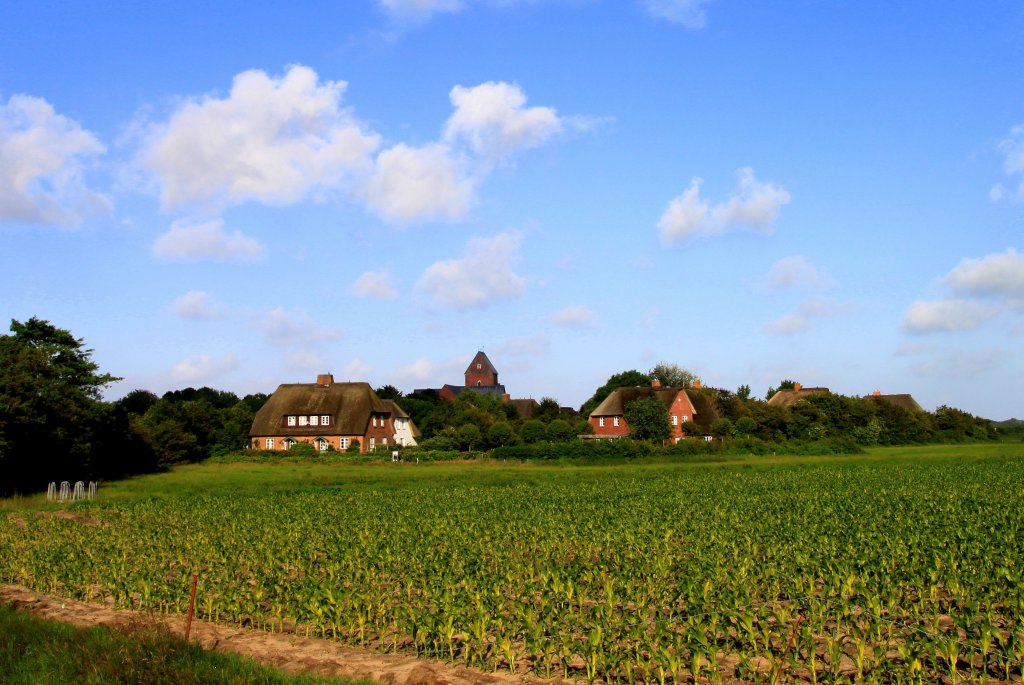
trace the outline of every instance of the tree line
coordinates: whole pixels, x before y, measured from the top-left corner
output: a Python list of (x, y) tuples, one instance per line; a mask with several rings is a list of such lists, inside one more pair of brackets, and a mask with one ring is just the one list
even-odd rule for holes
[[(121, 379), (99, 370), (83, 340), (34, 316), (23, 323), (12, 319), (9, 335), (0, 335), (0, 495), (43, 490), (49, 481), (115, 479), (245, 449), (253, 416), (269, 397), (261, 392), (244, 396), (206, 387), (170, 391), (159, 396), (147, 390), (134, 390), (115, 402), (102, 400), (102, 389)], [(692, 436), (710, 435), (723, 441), (743, 441), (754, 449), (757, 443), (783, 444), (804, 441), (839, 440), (862, 446), (997, 439), (999, 433), (990, 421), (944, 405), (933, 412), (916, 412), (882, 401), (825, 393), (813, 395), (792, 406), (773, 406), (763, 400), (752, 397), (749, 385), (730, 390), (697, 386), (695, 374), (676, 364), (663, 362), (644, 372), (633, 369), (614, 374), (575, 412), (547, 396), (531, 406), (525, 417), (512, 404), (490, 395), (465, 390), (453, 401), (443, 401), (434, 390), (405, 394), (389, 384), (376, 389), (378, 396), (398, 402), (421, 431), (419, 450), (472, 451), (521, 446), (547, 446), (576, 441), (579, 435), (593, 432), (586, 418), (616, 387), (649, 386), (656, 378), (663, 387), (684, 387), (698, 408), (697, 423), (684, 423), (681, 430)], [(623, 408), (634, 440), (659, 443), (671, 432), (666, 408), (655, 399), (640, 399)], [(792, 380), (783, 380), (778, 388), (794, 387)]]

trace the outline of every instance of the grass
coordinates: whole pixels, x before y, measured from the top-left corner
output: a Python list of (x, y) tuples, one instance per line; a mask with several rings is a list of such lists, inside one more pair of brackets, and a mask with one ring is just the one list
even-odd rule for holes
[(7, 685), (37, 685), (75, 683), (104, 685), (119, 683), (138, 685), (175, 683), (180, 685), (205, 684), (327, 685), (346, 681), (301, 675), (288, 675), (234, 655), (203, 650), (199, 645), (187, 643), (160, 623), (140, 621), (116, 628), (98, 627), (84, 629), (53, 621), (44, 620), (16, 610), (9, 606), (0, 605), (0, 680)]
[[(421, 463), (310, 461), (276, 463), (228, 462), (180, 465), (167, 472), (100, 484), (99, 500), (103, 502), (129, 501), (147, 497), (186, 497), (205, 494), (224, 494), (230, 491), (276, 493), (328, 486), (343, 492), (369, 489), (394, 490), (440, 487), (448, 480), (489, 486), (518, 483), (569, 471), (599, 478), (614, 478), (623, 472), (693, 469), (701, 470), (767, 468), (782, 465), (855, 462), (880, 460), (913, 462), (922, 459), (981, 459), (998, 456), (1024, 457), (1024, 444), (998, 442), (948, 445), (933, 445), (871, 448), (865, 454), (815, 456), (782, 454), (767, 456), (734, 457), (726, 461), (680, 462), (668, 460), (635, 461), (627, 464), (610, 463), (579, 465), (544, 462), (526, 463), (487, 460)], [(0, 511), (37, 510), (68, 508), (70, 503), (48, 502), (44, 493), (0, 499)]]

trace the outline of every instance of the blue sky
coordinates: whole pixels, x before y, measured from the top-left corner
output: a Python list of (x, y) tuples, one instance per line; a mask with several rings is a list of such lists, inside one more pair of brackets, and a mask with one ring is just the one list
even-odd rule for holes
[(270, 392), (282, 382), (311, 382), (319, 372), (406, 390), (457, 382), (476, 349), (487, 351), (511, 394), (578, 406), (613, 373), (666, 361), (684, 365), (714, 387), (750, 386), (758, 397), (784, 377), (851, 395), (910, 392), (929, 410), (946, 403), (994, 419), (1024, 416), (1024, 240), (1024, 6), (1017, 1), (854, 3), (810, 0), (762, 4), (724, 0), (357, 0), (326, 3), (7, 3), (0, 12), (0, 316), (45, 318), (85, 339), (104, 370), (125, 377), (108, 394), (208, 385), (241, 393)]

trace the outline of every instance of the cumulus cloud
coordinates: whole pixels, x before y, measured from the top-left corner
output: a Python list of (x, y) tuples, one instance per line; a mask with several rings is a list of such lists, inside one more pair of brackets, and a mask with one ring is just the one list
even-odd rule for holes
[(257, 69), (237, 74), (228, 97), (207, 96), (186, 101), (162, 124), (153, 126), (141, 158), (142, 165), (153, 173), (160, 185), (162, 205), (166, 208), (195, 204), (219, 206), (249, 201), (282, 204), (294, 202), (316, 190), (336, 188), (353, 174), (364, 173), (372, 165), (371, 154), (379, 145), (379, 136), (364, 131), (340, 102), (347, 83), (340, 81), (319, 82), (317, 74), (306, 66), (291, 66), (283, 77), (275, 78)]
[(281, 346), (298, 346), (338, 340), (342, 337), (342, 332), (337, 328), (317, 323), (305, 312), (298, 308), (286, 309), (282, 307), (278, 307), (254, 316), (253, 322), (256, 328), (262, 331), (270, 343)]
[(264, 253), (264, 248), (258, 241), (237, 231), (230, 233), (225, 232), (222, 219), (216, 219), (195, 224), (185, 220), (180, 220), (173, 222), (168, 232), (159, 237), (154, 243), (153, 252), (159, 258), (176, 261), (195, 261), (202, 260), (225, 261), (253, 261), (261, 259)]
[(792, 335), (809, 329), (813, 319), (833, 316), (844, 308), (836, 301), (829, 299), (811, 299), (803, 302), (799, 305), (796, 311), (782, 316), (766, 324), (763, 328), (765, 332), (776, 335)]
[(85, 130), (75, 121), (58, 114), (46, 100), (26, 95), (13, 95), (6, 104), (0, 103), (0, 221), (6, 221), (67, 226), (77, 225), (87, 213), (109, 209), (110, 203), (106, 197), (89, 189), (83, 179), (83, 164), (85, 160), (105, 152), (105, 148), (93, 134)]
[(965, 258), (937, 282), (951, 292), (949, 296), (935, 300), (913, 302), (903, 316), (903, 330), (914, 333), (969, 331), (977, 329), (1006, 310), (1024, 311), (1024, 256), (1011, 247), (1001, 253), (993, 253), (980, 258)]
[(229, 354), (219, 359), (206, 355), (199, 355), (180, 361), (171, 368), (170, 375), (175, 382), (193, 384), (207, 382), (239, 368), (239, 362), (234, 354)]
[(504, 232), (489, 238), (472, 237), (462, 258), (437, 262), (427, 268), (417, 283), (416, 288), (427, 295), (437, 304), (443, 307), (459, 310), (485, 307), (498, 300), (517, 298), (525, 287), (525, 280), (511, 270), (518, 257), (521, 240), (518, 232)]
[(376, 159), (373, 171), (362, 187), (361, 194), (368, 207), (383, 218), (394, 221), (408, 221), (432, 218), (457, 219), (465, 215), (471, 206), (475, 189), (475, 181), (446, 145), (434, 143), (421, 147), (415, 147), (399, 144), (381, 152)]
[(1019, 306), (1024, 303), (1024, 256), (1011, 247), (1001, 253), (991, 254), (979, 259), (965, 258), (942, 279), (942, 284), (959, 294), (968, 296), (1004, 298)]
[(739, 188), (730, 198), (713, 206), (700, 196), (702, 179), (694, 178), (684, 193), (670, 201), (657, 224), (660, 236), (665, 244), (685, 243), (697, 238), (718, 236), (740, 228), (768, 234), (782, 207), (790, 202), (790, 195), (781, 186), (757, 180), (753, 170), (749, 167), (738, 170)]
[(174, 313), (183, 318), (197, 320), (221, 320), (227, 317), (228, 307), (215, 299), (208, 292), (192, 290), (176, 299), (171, 306)]
[(548, 321), (552, 324), (557, 326), (571, 328), (586, 328), (592, 326), (594, 322), (594, 315), (591, 309), (582, 305), (577, 305), (564, 308), (552, 314), (548, 317)]
[(393, 284), (391, 274), (386, 271), (369, 271), (360, 275), (352, 285), (352, 292), (357, 296), (363, 298), (386, 299), (393, 299), (397, 297), (397, 292)]
[(516, 151), (539, 146), (563, 129), (564, 123), (552, 107), (526, 107), (526, 95), (518, 85), (491, 81), (469, 88), (458, 85), (451, 90), (449, 96), (455, 110), (446, 123), (444, 137), (448, 143), (464, 142), (476, 155), (492, 160), (500, 159)]
[(642, 0), (643, 5), (651, 16), (684, 26), (689, 29), (703, 29), (707, 23), (706, 13), (704, 7), (708, 0)]
[[(1024, 125), (1019, 125), (1012, 128), (1009, 135), (999, 143), (999, 148), (1005, 156), (1003, 167), (1004, 173), (1012, 179), (1016, 186), (1016, 195), (1017, 199), (1024, 199)], [(1001, 200), (1007, 195), (1007, 191), (1001, 184), (997, 184), (990, 192), (990, 198), (995, 201)]]
[(958, 298), (951, 298), (938, 300), (913, 302), (905, 313), (903, 319), (903, 329), (913, 333), (925, 333), (945, 331), (970, 331), (978, 328), (998, 313), (994, 307), (976, 301)]
[(404, 384), (417, 384), (421, 386), (428, 383), (440, 384), (451, 378), (461, 378), (466, 366), (471, 358), (467, 356), (460, 356), (441, 362), (437, 362), (427, 357), (421, 357), (410, 363), (399, 367), (394, 376), (397, 383)]
[(783, 258), (775, 262), (770, 268), (764, 280), (764, 287), (774, 290), (802, 287), (809, 288), (819, 288), (825, 286), (825, 279), (819, 270), (804, 257), (798, 255)]

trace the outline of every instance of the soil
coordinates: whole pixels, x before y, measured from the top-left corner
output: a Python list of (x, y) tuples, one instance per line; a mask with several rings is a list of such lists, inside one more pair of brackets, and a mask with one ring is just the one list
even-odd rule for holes
[[(507, 673), (489, 673), (441, 662), (397, 654), (386, 654), (344, 645), (328, 640), (270, 633), (193, 619), (189, 638), (208, 649), (228, 651), (290, 673), (303, 673), (359, 680), (366, 679), (391, 685), (520, 685), (526, 681), (534, 685), (559, 682), (514, 676)], [(126, 625), (141, 618), (162, 622), (174, 633), (185, 635), (185, 617), (164, 616), (47, 596), (16, 585), (0, 585), (0, 602), (43, 618), (60, 621), (81, 627)]]

